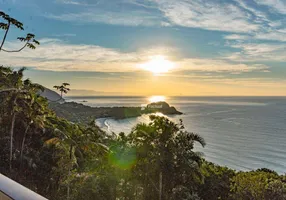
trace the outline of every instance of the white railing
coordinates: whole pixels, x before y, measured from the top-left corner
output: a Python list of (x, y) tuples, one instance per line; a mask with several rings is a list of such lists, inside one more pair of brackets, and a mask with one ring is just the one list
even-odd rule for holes
[(27, 188), (12, 180), (1, 174), (0, 175), (0, 200), (47, 200), (47, 199), (34, 192)]

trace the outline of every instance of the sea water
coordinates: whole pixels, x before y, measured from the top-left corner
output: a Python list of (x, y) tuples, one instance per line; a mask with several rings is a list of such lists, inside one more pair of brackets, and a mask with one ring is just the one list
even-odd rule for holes
[[(182, 119), (186, 129), (190, 132), (194, 132), (199, 134), (205, 139), (207, 144), (205, 149), (196, 144), (196, 150), (203, 152), (206, 159), (220, 165), (227, 166), (234, 169), (246, 171), (261, 168), (268, 168), (276, 171), (279, 173), (286, 173), (286, 97), (166, 97), (166, 101), (184, 114), (182, 115), (166, 116), (172, 120), (177, 122)], [(79, 97), (70, 99), (77, 102), (88, 101), (83, 104), (95, 107), (140, 106), (148, 103), (148, 97)], [(119, 133), (122, 132), (129, 133), (136, 124), (142, 122), (149, 123), (149, 115), (143, 115), (143, 116), (121, 120), (107, 119), (98, 119), (96, 123), (103, 129), (109, 132)]]

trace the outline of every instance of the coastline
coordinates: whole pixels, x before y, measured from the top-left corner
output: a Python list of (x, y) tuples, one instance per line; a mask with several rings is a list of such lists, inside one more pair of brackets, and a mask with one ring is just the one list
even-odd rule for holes
[(171, 106), (165, 102), (158, 102), (149, 104), (145, 107), (93, 107), (74, 102), (56, 103), (50, 102), (49, 107), (55, 112), (57, 116), (64, 118), (72, 122), (77, 122), (85, 124), (100, 118), (110, 118), (118, 120), (120, 119), (124, 119), (138, 117), (144, 114), (148, 114), (161, 113), (165, 115), (182, 115), (183, 113), (179, 111), (174, 107)]

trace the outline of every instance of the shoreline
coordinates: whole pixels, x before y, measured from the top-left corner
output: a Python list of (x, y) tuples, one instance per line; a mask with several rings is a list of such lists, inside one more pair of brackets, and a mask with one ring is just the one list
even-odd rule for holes
[(167, 115), (182, 115), (183, 113), (179, 111), (174, 107), (170, 106), (167, 102), (158, 102), (149, 104), (145, 107), (93, 107), (85, 105), (81, 103), (74, 102), (56, 103), (50, 102), (49, 107), (55, 112), (57, 116), (61, 117), (73, 122), (78, 122), (86, 124), (93, 120), (96, 120), (102, 118), (111, 118), (117, 120), (138, 117), (144, 114), (153, 114), (158, 112)]

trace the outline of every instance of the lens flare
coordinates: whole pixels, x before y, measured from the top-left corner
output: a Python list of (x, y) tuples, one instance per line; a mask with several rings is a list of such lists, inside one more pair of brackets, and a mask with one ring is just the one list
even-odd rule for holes
[(136, 153), (135, 149), (131, 148), (123, 147), (119, 145), (114, 147), (113, 147), (110, 152), (108, 157), (109, 161), (112, 165), (117, 167), (121, 169), (129, 169), (133, 167), (135, 165), (136, 161)]

